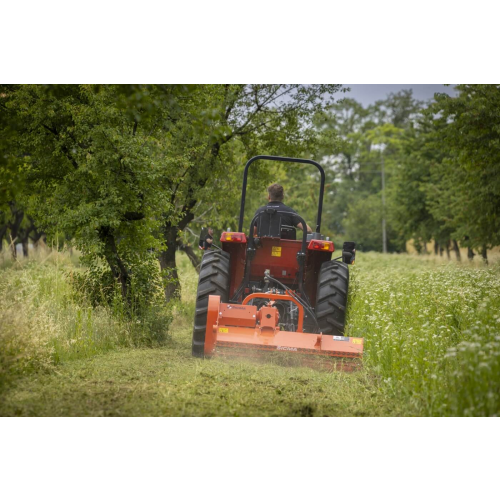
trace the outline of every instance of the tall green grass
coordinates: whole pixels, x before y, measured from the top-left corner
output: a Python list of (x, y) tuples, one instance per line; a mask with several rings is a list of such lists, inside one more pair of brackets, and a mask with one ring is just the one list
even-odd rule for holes
[(159, 345), (165, 342), (172, 317), (170, 306), (146, 308), (133, 314), (125, 310), (120, 300), (113, 301), (109, 306), (93, 306), (72, 284), (71, 275), (79, 272), (75, 259), (67, 254), (54, 251), (40, 251), (31, 258), (13, 261), (4, 254), (1, 259), (3, 268), (0, 272), (0, 387), (14, 377), (38, 370), (49, 370), (58, 364), (76, 359), (86, 358), (118, 348)]
[[(359, 254), (355, 267), (351, 267), (351, 277), (347, 335), (365, 337), (364, 375), (371, 381), (370, 389), (399, 404), (408, 415), (500, 415), (500, 265), (486, 266), (478, 262), (473, 265), (451, 263), (439, 258), (371, 254)], [(183, 297), (175, 306), (175, 324), (170, 327), (171, 308), (132, 317), (118, 303), (103, 307), (93, 307), (71, 284), (71, 274), (80, 272), (75, 258), (56, 251), (13, 262), (4, 257), (0, 272), (0, 385), (10, 378), (36, 371), (51, 371), (59, 364), (123, 348), (160, 345), (165, 341), (168, 328), (176, 331), (169, 352), (188, 384), (177, 396), (184, 402), (189, 400), (189, 386), (201, 367), (209, 371), (217, 381), (228, 381), (225, 362), (195, 362), (190, 358), (189, 347), (198, 277), (186, 256), (179, 256), (178, 261)], [(265, 384), (280, 384), (267, 368)], [(260, 378), (252, 371), (254, 379), (245, 381), (249, 388), (259, 383)], [(345, 374), (345, 381), (355, 383), (357, 375)], [(77, 364), (66, 364), (68, 372)], [(322, 393), (319, 389), (314, 397), (320, 398)], [(335, 376), (328, 384), (336, 383)]]
[(500, 265), (493, 266), (446, 263), (438, 259), (429, 259), (405, 256), (384, 256), (377, 254), (361, 254), (352, 272), (351, 294), (347, 335), (365, 337), (365, 366), (378, 374), (385, 389), (409, 401), (416, 414), (437, 415), (500, 415)]

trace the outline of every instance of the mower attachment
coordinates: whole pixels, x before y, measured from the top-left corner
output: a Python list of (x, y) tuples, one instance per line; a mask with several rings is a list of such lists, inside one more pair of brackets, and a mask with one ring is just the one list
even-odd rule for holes
[[(362, 358), (363, 348), (363, 339), (308, 333), (302, 332), (303, 314), (302, 307), (291, 294), (287, 295), (268, 293), (262, 294), (249, 294), (241, 304), (226, 304), (220, 302), (220, 297), (213, 295), (209, 296), (204, 352), (206, 356), (213, 355), (217, 347), (243, 348), (270, 351), (285, 351), (341, 358)], [(273, 306), (274, 301), (294, 301), (299, 307), (298, 331), (293, 332), (280, 330), (278, 309)], [(268, 304), (259, 309), (247, 303), (256, 298), (269, 298)]]

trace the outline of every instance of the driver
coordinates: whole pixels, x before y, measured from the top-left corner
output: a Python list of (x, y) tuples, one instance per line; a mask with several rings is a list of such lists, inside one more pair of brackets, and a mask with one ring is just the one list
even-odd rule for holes
[(205, 238), (203, 247), (204, 250), (208, 250), (212, 247), (213, 239), (213, 234), (214, 232), (212, 228), (209, 228), (208, 231), (207, 235)]
[[(261, 207), (256, 211), (255, 216), (269, 208), (273, 208), (281, 211), (292, 212), (292, 214), (297, 214), (297, 212), (283, 203), (284, 195), (284, 188), (279, 184), (275, 183), (267, 188), (268, 194), (268, 199), (269, 203), (265, 206)], [(302, 223), (297, 218), (292, 215), (284, 214), (280, 214), (281, 220), (281, 224), (296, 227), (301, 230), (303, 230)], [(308, 233), (312, 233), (312, 229), (306, 224)]]

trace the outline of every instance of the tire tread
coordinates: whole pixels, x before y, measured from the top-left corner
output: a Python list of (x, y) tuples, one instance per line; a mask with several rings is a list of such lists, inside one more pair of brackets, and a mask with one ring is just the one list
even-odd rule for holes
[(221, 251), (211, 251), (205, 253), (201, 262), (196, 301), (192, 343), (192, 355), (196, 357), (204, 357), (204, 350), (206, 326), (208, 307), (208, 300), (210, 295), (217, 295), (221, 297), (221, 302), (227, 302), (230, 283), (230, 256), (227, 252)]
[(315, 311), (320, 328), (324, 335), (344, 336), (345, 319), (347, 310), (347, 303), (349, 279), (349, 269), (347, 265), (341, 262), (335, 261), (329, 261), (322, 264), (319, 275), (316, 298), (316, 306)]

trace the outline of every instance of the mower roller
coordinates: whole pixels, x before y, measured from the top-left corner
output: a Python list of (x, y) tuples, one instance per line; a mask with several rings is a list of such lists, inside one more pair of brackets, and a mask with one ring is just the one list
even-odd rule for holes
[[(244, 172), (238, 232), (223, 232), (220, 239), (222, 249), (205, 253), (201, 265), (198, 285), (192, 347), (193, 356), (208, 357), (220, 350), (247, 349), (266, 351), (280, 351), (352, 360), (361, 358), (363, 353), (363, 339), (343, 336), (349, 285), (349, 265), (354, 263), (356, 250), (354, 242), (345, 242), (341, 259), (331, 260), (335, 245), (320, 233), (325, 176), (323, 168), (313, 160), (268, 156), (256, 156), (248, 161)], [(292, 214), (287, 211), (269, 207), (252, 219), (247, 236), (243, 231), (247, 179), (249, 167), (257, 160), (266, 160), (313, 165), (319, 170), (321, 177), (316, 229), (311, 235), (303, 231), (301, 240), (296, 240), (295, 228), (281, 224), (281, 214)], [(306, 222), (294, 212), (294, 217), (306, 228)]]

